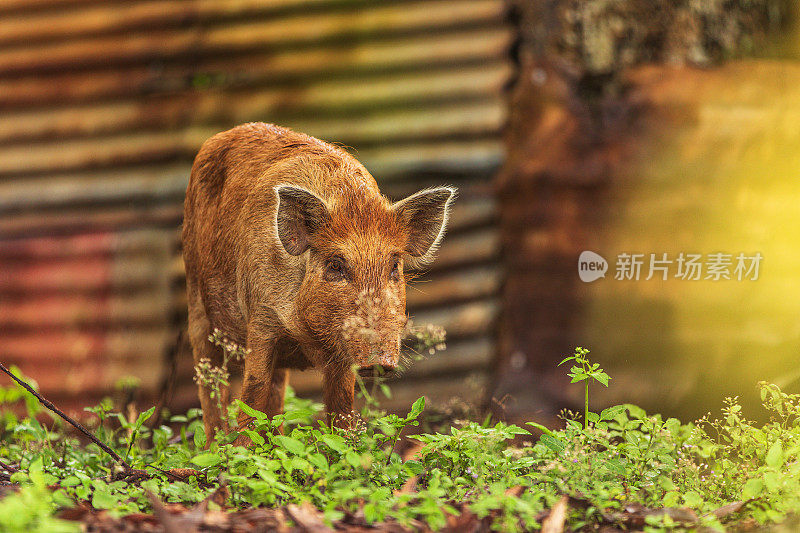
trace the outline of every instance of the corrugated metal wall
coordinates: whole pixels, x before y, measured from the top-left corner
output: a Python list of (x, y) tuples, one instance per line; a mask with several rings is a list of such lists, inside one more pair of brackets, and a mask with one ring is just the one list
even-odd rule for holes
[[(448, 351), (417, 365), (394, 387), (398, 403), (425, 391), (440, 400), (459, 393), (475, 398), (494, 348), (493, 326), (500, 275), (497, 268), (498, 240), (488, 179), (503, 158), (500, 130), (504, 122), (503, 86), (512, 74), (509, 56), (512, 34), (506, 24), (503, 0), (349, 1), (311, 0), (144, 0), (136, 2), (88, 0), (3, 0), (0, 4), (0, 340), (0, 358), (35, 377), (55, 400), (94, 401), (124, 375), (139, 376), (145, 391), (154, 392), (164, 372), (164, 358), (185, 313), (178, 237), (183, 195), (192, 158), (205, 138), (239, 123), (260, 120), (281, 124), (352, 147), (389, 195), (397, 198), (427, 184), (453, 183), (463, 189), (437, 263), (409, 295), (409, 310), (417, 322), (435, 322), (449, 331)], [(189, 357), (182, 357), (177, 391), (179, 400), (194, 398)], [(303, 392), (314, 392), (316, 379), (297, 373), (294, 384)], [(476, 388), (467, 390), (464, 378), (477, 371)]]

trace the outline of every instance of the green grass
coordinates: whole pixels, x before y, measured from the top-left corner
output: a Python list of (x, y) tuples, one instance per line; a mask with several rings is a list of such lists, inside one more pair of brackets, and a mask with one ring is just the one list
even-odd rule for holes
[[(746, 518), (764, 524), (777, 523), (800, 509), (800, 395), (788, 395), (773, 385), (761, 383), (761, 396), (771, 421), (760, 426), (748, 421), (735, 399), (729, 399), (717, 419), (708, 417), (690, 424), (648, 413), (633, 405), (620, 405), (582, 416), (564, 417), (562, 429), (551, 429), (532, 423), (524, 427), (501, 423), (465, 421), (437, 432), (409, 436), (423, 447), (414, 457), (404, 461), (397, 452), (400, 443), (425, 416), (423, 399), (416, 401), (405, 416), (382, 413), (371, 396), (350, 430), (333, 429), (320, 422), (321, 405), (287, 394), (286, 414), (271, 418), (244, 405), (237, 406), (256, 419), (246, 432), (254, 442), (250, 449), (233, 445), (236, 434), (206, 438), (198, 409), (171, 418), (169, 425), (150, 430), (143, 424), (153, 412), (147, 410), (133, 422), (113, 410), (110, 400), (92, 409), (95, 435), (148, 476), (144, 479), (120, 478), (119, 466), (95, 444), (83, 444), (68, 433), (60, 420), (45, 425), (36, 420), (40, 406), (17, 386), (0, 390), (0, 401), (7, 405), (25, 400), (28, 414), (18, 419), (8, 407), (2, 411), (0, 461), (19, 466), (10, 479), (22, 487), (0, 499), (0, 531), (72, 531), (79, 526), (53, 517), (58, 510), (85, 501), (116, 516), (152, 510), (147, 490), (164, 501), (190, 504), (201, 501), (223, 482), (229, 487), (224, 508), (234, 510), (257, 506), (275, 507), (310, 501), (331, 524), (349, 512), (361, 510), (368, 523), (390, 519), (411, 527), (422, 522), (434, 530), (446, 525), (447, 515), (467, 511), (492, 521), (494, 529), (511, 531), (539, 529), (546, 512), (564, 495), (569, 496), (568, 529), (589, 531), (601, 524), (630, 524), (633, 519), (642, 520), (644, 529), (656, 531), (702, 527), (722, 530)], [(183, 481), (176, 481), (168, 473), (173, 469), (194, 469)], [(718, 511), (721, 507), (738, 502), (736, 512)], [(588, 364), (588, 351), (575, 352)], [(282, 424), (283, 435), (274, 430)]]

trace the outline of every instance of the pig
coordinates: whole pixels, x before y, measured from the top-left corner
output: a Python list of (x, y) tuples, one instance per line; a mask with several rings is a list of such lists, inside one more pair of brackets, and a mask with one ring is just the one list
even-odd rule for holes
[[(443, 237), (456, 190), (451, 187), (428, 188), (394, 203), (383, 196), (370, 172), (344, 149), (292, 130), (264, 123), (248, 123), (210, 137), (202, 146), (192, 167), (185, 198), (182, 239), (188, 301), (188, 334), (196, 364), (204, 358), (219, 367), (223, 352), (208, 339), (214, 328), (250, 351), (244, 356), (241, 401), (272, 416), (281, 413), (289, 369), (317, 368), (323, 375), (323, 396), (329, 420), (341, 420), (352, 411), (356, 368), (366, 373), (377, 366), (390, 371), (398, 364), (406, 319), (405, 304), (406, 271), (430, 263)], [(224, 403), (230, 401), (227, 387), (221, 391), (222, 409), (201, 383), (198, 388), (207, 436), (218, 430), (229, 431)], [(240, 412), (239, 424), (248, 418)]]

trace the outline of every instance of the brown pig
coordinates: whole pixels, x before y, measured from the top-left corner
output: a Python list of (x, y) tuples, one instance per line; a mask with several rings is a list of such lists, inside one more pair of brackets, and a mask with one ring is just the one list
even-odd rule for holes
[[(220, 365), (222, 352), (207, 339), (215, 327), (251, 352), (245, 357), (241, 399), (252, 407), (272, 415), (281, 413), (288, 369), (318, 368), (324, 374), (324, 400), (329, 416), (351, 412), (355, 381), (352, 368), (396, 367), (406, 319), (404, 267), (429, 263), (444, 233), (455, 189), (444, 187), (424, 190), (394, 204), (384, 198), (370, 173), (346, 151), (309, 136), (265, 123), (248, 123), (216, 135), (205, 142), (193, 164), (184, 206), (183, 247), (188, 297), (188, 327), (195, 363), (207, 357), (214, 365)], [(199, 391), (207, 436), (216, 428), (228, 430), (225, 418), (206, 387), (200, 385)], [(229, 396), (225, 389), (221, 395), (225, 403)]]

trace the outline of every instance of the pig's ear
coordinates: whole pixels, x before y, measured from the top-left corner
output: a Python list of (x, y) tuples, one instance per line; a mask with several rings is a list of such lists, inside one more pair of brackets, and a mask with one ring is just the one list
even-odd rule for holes
[(450, 205), (456, 194), (456, 189), (451, 187), (442, 187), (423, 190), (396, 203), (392, 207), (408, 230), (408, 240), (405, 251), (413, 258), (413, 263), (419, 266), (431, 261), (445, 232), (448, 219)]
[(330, 217), (327, 208), (321, 199), (312, 193), (304, 189), (286, 185), (276, 187), (276, 192), (278, 196), (278, 206), (276, 216), (276, 227), (278, 236), (285, 250), (291, 255), (300, 255), (309, 248), (311, 236), (330, 221)]

